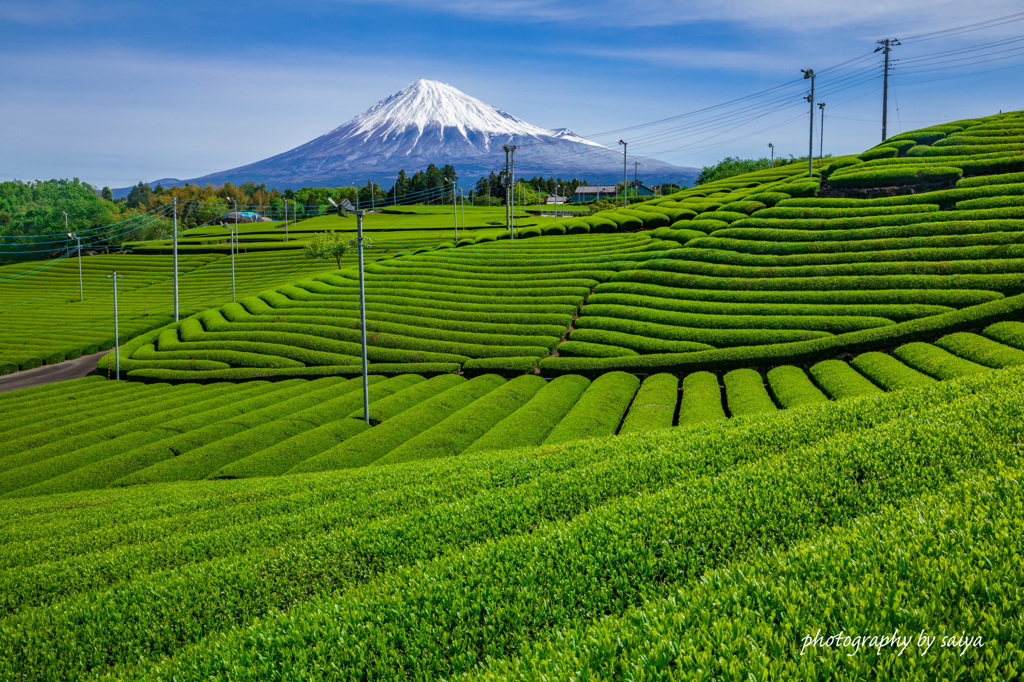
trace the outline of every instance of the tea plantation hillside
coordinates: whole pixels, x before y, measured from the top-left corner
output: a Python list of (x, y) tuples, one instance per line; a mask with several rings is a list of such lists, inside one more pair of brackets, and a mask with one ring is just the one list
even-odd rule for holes
[[(119, 334), (122, 342), (143, 332), (163, 326), (174, 320), (173, 269), (171, 256), (135, 255), (91, 255), (82, 258), (81, 288), (77, 258), (57, 260), (41, 268), (38, 263), (0, 266), (0, 374), (51, 364), (114, 346), (113, 271), (118, 273)], [(230, 301), (232, 293), (230, 256), (199, 254), (179, 257), (180, 311), (185, 315)], [(332, 269), (330, 263), (272, 252), (264, 254), (237, 254), (235, 266), (235, 285), (238, 296), (289, 282), (297, 277)]]
[[(72, 250), (55, 260), (0, 266), (0, 375), (78, 357), (114, 346), (113, 271), (118, 273), (118, 317), (121, 342), (174, 321), (173, 264), (171, 239), (124, 245), (133, 253), (84, 255), (80, 266)], [(355, 234), (355, 220), (332, 215), (300, 220), (286, 231), (282, 223), (239, 223), (234, 268), (235, 297), (244, 297), (320, 273), (338, 272), (334, 259), (306, 259), (303, 251), (313, 234), (328, 231)], [(232, 266), (230, 232), (218, 224), (189, 230), (179, 240), (179, 309), (183, 317), (232, 301)], [(390, 206), (385, 213), (369, 214), (365, 220), (367, 232), (373, 235), (373, 247), (365, 254), (368, 261), (435, 247), (442, 242), (454, 248), (454, 221), (450, 206)], [(503, 208), (467, 208), (465, 219), (460, 221), (460, 234), (470, 241), (491, 238), (504, 231), (492, 225), (503, 218)], [(553, 221), (549, 218), (522, 218), (523, 226)], [(354, 253), (342, 256), (342, 264), (349, 268), (358, 260)], [(112, 361), (99, 363), (104, 373)]]
[[(1024, 111), (903, 133), (856, 157), (771, 168), (593, 216), (523, 223), (512, 241), (485, 210), (469, 212), (458, 240), (437, 207), (394, 207), (366, 218), (374, 240), (366, 266), (367, 330), (360, 329), (358, 275), (351, 254), (342, 263), (304, 256), (300, 247), (320, 230), (352, 231), (352, 220), (326, 215), (288, 228), (256, 223), (243, 229), (232, 302), (231, 256), (222, 228), (201, 228), (181, 238), (181, 321), (174, 322), (168, 243), (135, 244), (135, 253), (83, 257), (83, 293), (75, 259), (0, 267), (0, 374), (112, 346), (112, 270), (119, 272), (122, 382), (96, 376), (0, 394), (0, 680), (435, 680), (1021, 679), (1024, 674), (1024, 485)], [(363, 408), (360, 335), (369, 337), (368, 414)]]
[(935, 344), (912, 342), (896, 347), (891, 355), (875, 351), (861, 353), (848, 362), (826, 359), (807, 368), (782, 364), (762, 374), (751, 368), (734, 369), (720, 376), (702, 369), (681, 377), (662, 372), (642, 379), (618, 370), (593, 379), (569, 374), (547, 382), (532, 374), (506, 380), (494, 373), (468, 377), (445, 373), (429, 378), (414, 374), (369, 377), (370, 426), (364, 420), (361, 380), (336, 377), (231, 383), (114, 383), (95, 377), (0, 396), (0, 428), (7, 438), (0, 445), (0, 497), (17, 497), (170, 481), (271, 476), (384, 465), (517, 447), (554, 445), (582, 439), (634, 433), (787, 410), (914, 387), (1024, 364), (1024, 323), (1011, 321), (992, 324), (980, 334), (958, 332), (941, 337)]
[[(747, 679), (752, 671), (767, 678), (1017, 679), (1024, 665), (1020, 639), (1024, 493), (1021, 483), (1024, 368), (1011, 368), (887, 394), (647, 433), (342, 471), (244, 480), (184, 482), (0, 501), (0, 679), (229, 679), (236, 680), (453, 678), (520, 679)], [(808, 647), (816, 632), (865, 636), (896, 631), (942, 639), (926, 656), (917, 648), (898, 656), (893, 647)], [(201, 404), (197, 388), (164, 387), (164, 400), (183, 390), (181, 403)], [(101, 381), (79, 382), (82, 390), (102, 391)], [(209, 393), (201, 396), (226, 406), (237, 403)], [(238, 386), (205, 387), (223, 397)], [(122, 383), (122, 393), (153, 388)], [(276, 384), (284, 406), (288, 383)]]
[[(437, 246), (439, 242), (455, 241), (455, 229), (457, 221), (460, 241), (465, 238), (471, 242), (482, 237), (495, 237), (504, 232), (505, 219), (504, 207), (459, 206), (457, 212), (451, 204), (432, 203), (411, 205), (379, 206), (364, 217), (364, 229), (372, 236), (375, 249), (393, 253)], [(284, 222), (238, 223), (238, 240), (246, 252), (301, 250), (317, 232), (332, 231), (348, 233), (354, 237), (357, 229), (355, 218), (346, 219), (333, 214), (302, 219), (285, 227)], [(190, 230), (178, 240), (180, 253), (229, 253), (228, 231), (220, 224), (212, 224)], [(173, 244), (171, 238), (144, 242), (130, 242), (125, 245), (136, 254), (172, 254)], [(543, 217), (536, 217), (516, 208), (516, 226), (526, 229), (553, 222)], [(229, 220), (228, 228), (235, 227)]]
[[(1017, 112), (934, 127), (897, 136), (859, 156), (824, 160), (812, 178), (797, 164), (741, 175), (631, 207), (521, 230), (517, 241), (465, 238), (459, 248), (431, 249), (378, 262), (366, 268), (371, 371), (432, 373), (493, 371), (509, 376), (525, 373), (598, 375), (610, 371), (681, 373), (815, 362), (917, 341), (930, 342), (954, 331), (977, 331), (997, 321), (1020, 318), (1024, 300), (1024, 149), (1019, 140), (1024, 114)], [(240, 300), (140, 338), (127, 350), (129, 377), (181, 381), (262, 377), (344, 375), (358, 358), (358, 295), (355, 271), (318, 276)], [(185, 353), (204, 364), (183, 369)]]

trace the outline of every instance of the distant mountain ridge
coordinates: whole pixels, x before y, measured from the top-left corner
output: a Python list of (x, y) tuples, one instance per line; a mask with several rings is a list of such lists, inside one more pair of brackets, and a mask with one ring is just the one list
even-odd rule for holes
[[(186, 182), (218, 185), (228, 182), (239, 184), (249, 181), (281, 189), (308, 186), (339, 186), (365, 184), (370, 179), (389, 188), (401, 168), (410, 174), (431, 164), (454, 166), (464, 184), (504, 167), (503, 144), (518, 146), (515, 156), (516, 177), (555, 176), (612, 182), (622, 177), (622, 151), (610, 149), (577, 135), (566, 128), (551, 130), (536, 126), (470, 96), (445, 83), (420, 79), (330, 132), (284, 153), (247, 165), (183, 181), (167, 178), (160, 181), (164, 186)], [(628, 162), (631, 179), (634, 161), (640, 163), (640, 179), (649, 182), (669, 180), (691, 184), (701, 169), (680, 167), (657, 160), (630, 156)]]

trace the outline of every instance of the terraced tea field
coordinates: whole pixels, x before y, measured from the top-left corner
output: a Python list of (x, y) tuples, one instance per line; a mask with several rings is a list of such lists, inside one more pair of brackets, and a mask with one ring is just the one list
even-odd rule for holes
[[(373, 376), (370, 383), (370, 426), (364, 420), (361, 380), (333, 376), (310, 381), (289, 377), (291, 368), (269, 368), (262, 371), (283, 380), (169, 384), (109, 383), (99, 376), (0, 397), (4, 415), (0, 422), (7, 441), (0, 445), (0, 496), (16, 497), (173, 481), (271, 476), (391, 464), (518, 447), (550, 446), (577, 440), (627, 434), (775, 412), (904, 389), (1024, 365), (1024, 323), (1008, 321), (991, 325), (980, 335), (961, 331), (942, 337), (934, 344), (910, 342), (887, 354), (871, 350), (849, 361), (823, 360), (808, 368), (782, 364), (763, 374), (747, 367), (717, 375), (705, 369), (681, 377), (662, 372), (642, 379), (621, 371), (605, 373), (592, 381), (580, 375), (563, 375), (549, 382), (530, 374), (508, 380), (491, 373), (469, 378), (457, 374)], [(180, 362), (201, 367), (228, 360), (245, 351), (216, 351), (199, 341), (180, 352)], [(172, 376), (209, 373), (208, 380), (241, 376), (232, 370), (174, 370)], [(138, 370), (137, 376), (162, 376), (171, 370)], [(351, 364), (346, 374), (357, 375), (361, 367)]]
[[(734, 177), (619, 210), (523, 225), (514, 241), (490, 222), (493, 209), (469, 210), (459, 241), (438, 207), (402, 207), (366, 219), (374, 243), (366, 268), (369, 409), (363, 412), (358, 277), (353, 261), (310, 260), (299, 250), (315, 232), (355, 227), (335, 215), (299, 222), (286, 241), (275, 224), (245, 226), (232, 303), (229, 256), (223, 228), (200, 228), (181, 239), (182, 320), (174, 323), (167, 243), (136, 245), (136, 253), (83, 258), (84, 303), (75, 260), (0, 268), (0, 365), (8, 372), (111, 346), (110, 270), (119, 272), (122, 382), (97, 376), (0, 394), (0, 679), (292, 680), (297, 679), (1019, 679), (1024, 666), (1022, 642), (1024, 338), (1024, 111), (899, 134), (859, 156), (779, 167)], [(898, 633), (936, 637), (931, 650), (818, 645), (817, 633), (855, 637)]]
[[(114, 346), (113, 271), (118, 273), (118, 316), (121, 341), (174, 321), (173, 266), (171, 256), (132, 255), (99, 255), (82, 257), (82, 288), (79, 284), (78, 259), (68, 258), (43, 264), (20, 264), (0, 267), (0, 374), (62, 361)], [(179, 256), (179, 310), (183, 316), (230, 301), (232, 293), (232, 272), (230, 255), (197, 254)], [(240, 253), (235, 256), (235, 294), (242, 296), (291, 281), (300, 276), (337, 268), (327, 261), (313, 261), (294, 254), (271, 252), (254, 254)]]
[[(0, 501), (0, 579), (5, 585), (0, 631), (0, 677), (41, 679), (332, 679), (471, 676), (492, 679), (641, 670), (648, 676), (698, 678), (710, 669), (727, 678), (752, 669), (780, 676), (834, 675), (949, 676), (965, 668), (978, 678), (1012, 679), (1021, 668), (1019, 593), (1022, 547), (1015, 526), (1024, 511), (1020, 480), (1024, 370), (1017, 367), (875, 396), (751, 417), (580, 442), (280, 477), (142, 485), (125, 488)], [(930, 635), (982, 637), (984, 651), (939, 647), (928, 657), (870, 650), (851, 658), (844, 649), (823, 649), (801, 656), (802, 638), (818, 630), (858, 632), (927, 631)], [(163, 388), (164, 404), (202, 404), (199, 391), (241, 391), (238, 385)], [(329, 401), (341, 414), (353, 407), (336, 381)], [(225, 400), (208, 393), (205, 400), (244, 414), (243, 397)], [(276, 384), (284, 409), (297, 385)], [(213, 431), (195, 423), (178, 441)], [(78, 384), (104, 394), (103, 381)], [(130, 382), (119, 391), (147, 389)]]
[[(454, 212), (451, 204), (415, 205), (381, 206), (364, 217), (364, 229), (372, 238), (377, 249), (393, 253), (433, 247), (442, 242), (455, 243), (456, 213), (460, 241), (465, 238), (495, 237), (505, 232), (504, 207), (487, 207), (461, 206)], [(238, 238), (242, 249), (252, 252), (302, 249), (315, 233), (327, 231), (350, 233), (354, 238), (356, 230), (355, 218), (345, 218), (332, 214), (289, 222), (287, 229), (283, 221), (268, 223), (238, 223)], [(235, 224), (229, 222), (228, 230), (219, 223), (190, 230), (179, 238), (179, 252), (184, 253), (230, 253), (229, 235)], [(172, 253), (172, 239), (127, 244), (135, 253), (160, 254)], [(554, 219), (534, 216), (517, 211), (516, 226), (523, 229), (557, 223)]]
[[(726, 370), (813, 362), (871, 350), (888, 352), (898, 345), (1020, 318), (1024, 288), (1024, 152), (1012, 141), (1024, 118), (1016, 113), (956, 123), (897, 136), (860, 156), (827, 160), (812, 178), (793, 165), (730, 178), (628, 208), (523, 229), (515, 242), (488, 234), (393, 258), (366, 268), (371, 371), (386, 374), (401, 372), (478, 372), (600, 375), (608, 371), (688, 373), (700, 369)], [(318, 276), (207, 311), (171, 330), (148, 336), (129, 348), (129, 377), (191, 381), (210, 371), (210, 378), (344, 375), (358, 354), (356, 273), (349, 271)], [(184, 372), (178, 363), (192, 343), (203, 343), (202, 351), (247, 352)]]

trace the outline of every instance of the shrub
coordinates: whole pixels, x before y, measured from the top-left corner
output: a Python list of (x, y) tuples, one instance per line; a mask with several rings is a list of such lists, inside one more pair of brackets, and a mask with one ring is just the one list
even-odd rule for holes
[(833, 400), (837, 400), (868, 395), (875, 395), (883, 393), (877, 386), (843, 361), (831, 359), (822, 361), (812, 366), (809, 371), (812, 378)]
[(575, 330), (570, 334), (573, 341), (586, 342), (630, 349), (640, 353), (680, 353), (711, 349), (709, 344), (690, 341), (673, 341), (599, 329), (584, 328)]
[(888, 391), (932, 385), (936, 380), (929, 376), (909, 367), (890, 355), (879, 352), (866, 352), (855, 357), (850, 363), (854, 368), (873, 382)]
[(459, 455), (475, 441), (496, 425), (528, 402), (547, 383), (538, 376), (520, 376), (497, 387), (443, 420), (411, 438), (372, 463), (374, 466)]
[(570, 235), (591, 233), (590, 224), (582, 219), (571, 219), (564, 222), (565, 232)]
[[(294, 368), (233, 368), (202, 371), (192, 371), (163, 368), (146, 368), (133, 370), (128, 373), (129, 378), (141, 381), (193, 382), (208, 383), (223, 381), (233, 381), (311, 379), (330, 376), (349, 377), (361, 375), (361, 364)], [(368, 373), (386, 376), (412, 373), (428, 376), (454, 373), (460, 370), (459, 363), (431, 362), (400, 362), (398, 363), (371, 363), (368, 367)]]
[(532, 356), (528, 357), (507, 357), (485, 358), (472, 358), (463, 363), (462, 367), (463, 373), (467, 376), (477, 376), (483, 374), (493, 373), (508, 378), (524, 374), (533, 374), (538, 366), (539, 357)]
[(776, 367), (768, 371), (766, 376), (773, 396), (779, 407), (786, 409), (825, 402), (829, 399), (816, 387), (801, 368), (786, 365)]
[(730, 224), (738, 220), (744, 219), (748, 217), (746, 213), (726, 211), (727, 210), (719, 209), (715, 211), (702, 213), (696, 216), (692, 221), (718, 221)]
[(544, 445), (555, 445), (578, 439), (591, 438), (615, 434), (640, 384), (640, 380), (633, 375), (622, 372), (612, 372), (603, 375), (592, 382), (574, 406), (550, 433), (544, 441)]
[(645, 431), (671, 427), (674, 423), (676, 407), (679, 399), (679, 379), (672, 374), (655, 374), (644, 379), (631, 404), (619, 431), (620, 434)]
[(637, 307), (637, 304), (644, 304), (652, 300), (639, 297), (631, 297), (631, 305), (620, 305), (595, 302), (587, 305), (582, 316), (577, 321), (577, 327), (582, 320), (594, 317), (617, 318), (681, 327), (721, 330), (726, 329), (771, 329), (776, 330), (789, 329), (823, 331), (839, 333), (895, 324), (888, 319), (845, 315), (767, 315), (709, 314), (660, 309), (660, 307)]
[(609, 229), (605, 226), (600, 229), (596, 227), (592, 228), (592, 232), (636, 231), (642, 228), (642, 220), (634, 215), (628, 215), (618, 210), (611, 212), (603, 212), (595, 215), (614, 225), (614, 229)]
[(498, 423), (490, 430), (471, 444), (466, 450), (466, 454), (491, 450), (499, 450), (540, 445), (552, 430), (573, 407), (590, 384), (589, 380), (579, 376), (567, 375), (553, 379), (543, 387), (524, 405)]
[[(317, 381), (311, 384), (310, 401), (301, 396), (279, 407), (292, 409), (283, 414), (277, 410), (262, 423), (195, 449), (159, 466), (178, 480), (195, 480), (205, 477), (211, 478), (281, 474), (298, 461), (282, 462), (264, 456), (253, 458), (252, 454), (264, 447), (278, 443), (317, 427), (337, 420), (339, 415), (350, 411), (363, 402), (362, 390), (359, 381), (349, 381), (325, 391), (316, 392)], [(403, 375), (374, 383), (368, 390), (370, 400), (378, 400), (424, 380), (415, 375)], [(156, 467), (149, 470), (155, 475)]]
[(889, 206), (818, 207), (812, 206), (779, 206), (762, 210), (756, 216), (757, 220), (772, 219), (817, 219), (826, 220), (842, 218), (873, 216), (888, 216), (904, 214), (919, 214), (933, 212), (937, 212), (941, 209), (938, 204), (915, 204), (911, 205)]
[(812, 180), (804, 180), (787, 184), (780, 187), (779, 190), (794, 198), (800, 198), (813, 197), (817, 195), (820, 189), (820, 181), (816, 179)]
[(364, 420), (348, 419), (338, 419), (298, 433), (286, 439), (267, 446), (220, 469), (211, 478), (245, 478), (282, 475), (300, 462), (317, 455), (371, 428)]
[(958, 357), (937, 346), (921, 342), (912, 342), (898, 347), (893, 351), (893, 355), (911, 367), (940, 380), (946, 380), (968, 375), (989, 369), (981, 365)]
[(1002, 197), (992, 197), (968, 200), (957, 202), (956, 208), (962, 210), (991, 209), (1024, 206), (1024, 196), (1004, 196)]
[(746, 215), (750, 215), (766, 207), (766, 203), (755, 200), (745, 199), (738, 201), (730, 202), (721, 207), (720, 211), (727, 213), (737, 213)]
[(789, 194), (777, 191), (776, 191), (754, 193), (746, 197), (743, 201), (755, 202), (762, 203), (769, 207), (773, 206), (783, 200), (792, 199)]
[(766, 412), (774, 411), (778, 409), (765, 388), (763, 379), (760, 373), (752, 369), (743, 368), (728, 372), (723, 378), (725, 389), (727, 406), (732, 417), (737, 417)]
[(716, 220), (699, 218), (695, 218), (685, 226), (689, 229), (706, 233), (711, 233), (717, 230), (730, 227), (730, 223), (722, 220)]
[(894, 142), (907, 141), (913, 142), (916, 145), (929, 145), (945, 137), (946, 133), (941, 131), (927, 130), (914, 131), (891, 137), (886, 140), (887, 145)]
[[(596, 233), (606, 233), (618, 231), (618, 223), (608, 217), (604, 214), (596, 214), (582, 219), (589, 225), (589, 232)], [(575, 233), (568, 229), (567, 230), (568, 233)]]
[(863, 169), (856, 167), (847, 172), (840, 172), (832, 175), (829, 181), (832, 186), (839, 187), (868, 187), (903, 186), (924, 183), (951, 183), (963, 176), (963, 172), (960, 168), (942, 167), (928, 167), (910, 166), (908, 167), (898, 167)]
[(718, 421), (727, 419), (723, 405), (722, 390), (717, 376), (710, 372), (703, 371), (691, 373), (685, 376), (682, 382), (682, 393), (678, 421), (680, 426), (685, 426), (707, 421)]
[[(424, 381), (406, 380), (412, 382), (398, 391), (386, 395), (376, 396), (371, 393), (370, 412), (370, 424), (375, 426), (447, 390), (465, 382), (466, 378), (453, 374), (437, 375)], [(363, 406), (358, 407), (346, 416), (353, 420), (358, 420), (365, 423)]]
[(960, 358), (991, 368), (1002, 368), (1024, 364), (1024, 351), (998, 342), (980, 335), (964, 332), (959, 332), (944, 336), (935, 342), (936, 346)]
[[(756, 329), (717, 329), (682, 327), (674, 325), (645, 322), (624, 318), (587, 316), (579, 318), (576, 322), (577, 329), (596, 329), (648, 337), (660, 340), (695, 342), (709, 344), (717, 348), (736, 346), (755, 346), (798, 341), (833, 336), (825, 332), (800, 330)], [(541, 364), (542, 369), (549, 360), (543, 358)]]
[(601, 343), (589, 342), (578, 340), (570, 340), (560, 344), (557, 348), (559, 354), (568, 357), (616, 357), (630, 355), (636, 355), (637, 351), (621, 347)]
[[(666, 213), (649, 209), (634, 208), (636, 209), (627, 209), (619, 212), (628, 216), (636, 218), (641, 221), (643, 229), (654, 229), (667, 226), (673, 222), (673, 218)], [(619, 225), (624, 229), (628, 228)]]
[(697, 214), (697, 212), (688, 208), (676, 208), (661, 206), (658, 207), (658, 212), (667, 215), (671, 222), (687, 221), (693, 219)]
[(863, 161), (867, 161), (880, 158), (887, 158), (896, 157), (900, 151), (897, 148), (889, 146), (880, 146), (860, 154), (858, 158)]
[[(672, 241), (681, 244), (685, 244), (694, 239), (705, 237), (705, 233), (689, 229), (659, 228), (659, 230), (665, 230), (659, 234), (653, 235), (657, 238)], [(675, 225), (686, 224), (682, 221), (672, 226), (675, 228)]]
[(1024, 172), (1016, 172), (976, 177), (964, 178), (957, 182), (956, 186), (961, 188), (966, 187), (979, 187), (991, 185), (1024, 183)]
[(386, 428), (376, 427), (352, 437), (336, 447), (301, 462), (291, 469), (290, 473), (309, 472), (364, 466), (371, 463), (490, 392), (504, 384), (505, 380), (495, 375), (483, 375), (450, 388), (393, 417), (386, 422)]
[(917, 144), (914, 140), (908, 139), (895, 139), (897, 140), (890, 139), (884, 143), (884, 146), (896, 148), (899, 152), (905, 152)]
[[(899, 323), (894, 325), (844, 334), (839, 336), (824, 335), (805, 341), (769, 343), (763, 345), (739, 344), (747, 347), (724, 348), (681, 354), (644, 355), (618, 358), (544, 358), (539, 364), (545, 374), (577, 373), (588, 375), (614, 370), (687, 372), (699, 368), (728, 369), (755, 365), (814, 362), (834, 356), (836, 352), (858, 352), (922, 338), (933, 338), (937, 334), (968, 329), (1019, 316), (1024, 302), (1023, 295), (983, 303), (953, 312)], [(643, 326), (630, 328), (641, 323), (607, 318), (595, 318), (598, 323), (591, 326), (629, 333), (644, 333)], [(665, 327), (663, 332), (668, 338), (685, 336), (686, 332), (675, 327)], [(884, 388), (891, 387), (854, 361), (854, 366)], [(883, 356), (912, 373), (922, 376), (891, 357)], [(702, 330), (703, 340), (713, 341), (710, 335), (713, 330)]]
[(1014, 143), (1004, 144), (969, 145), (923, 146), (916, 146), (907, 152), (907, 156), (964, 156), (997, 152), (1012, 153), (1020, 152), (1021, 145)]
[(1017, 321), (1005, 321), (993, 324), (985, 328), (983, 334), (987, 337), (999, 342), (1015, 348), (1024, 350), (1024, 323)]

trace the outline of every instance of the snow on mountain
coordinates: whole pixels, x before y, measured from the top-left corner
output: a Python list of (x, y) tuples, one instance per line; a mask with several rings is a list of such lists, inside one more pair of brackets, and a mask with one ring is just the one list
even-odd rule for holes
[[(189, 182), (221, 184), (227, 181), (239, 184), (250, 180), (269, 187), (338, 186), (364, 183), (369, 179), (389, 187), (401, 168), (410, 174), (431, 164), (453, 164), (464, 184), (504, 167), (503, 145), (516, 145), (515, 162), (517, 177), (538, 175), (585, 178), (591, 181), (603, 175), (607, 182), (622, 176), (622, 154), (574, 134), (566, 128), (550, 130), (536, 126), (466, 94), (447, 84), (421, 78), (330, 132), (289, 151), (252, 164), (196, 178)], [(655, 160), (629, 156), (630, 178), (634, 161), (640, 161), (640, 179), (659, 181), (672, 177), (692, 182), (700, 169), (679, 167)]]

